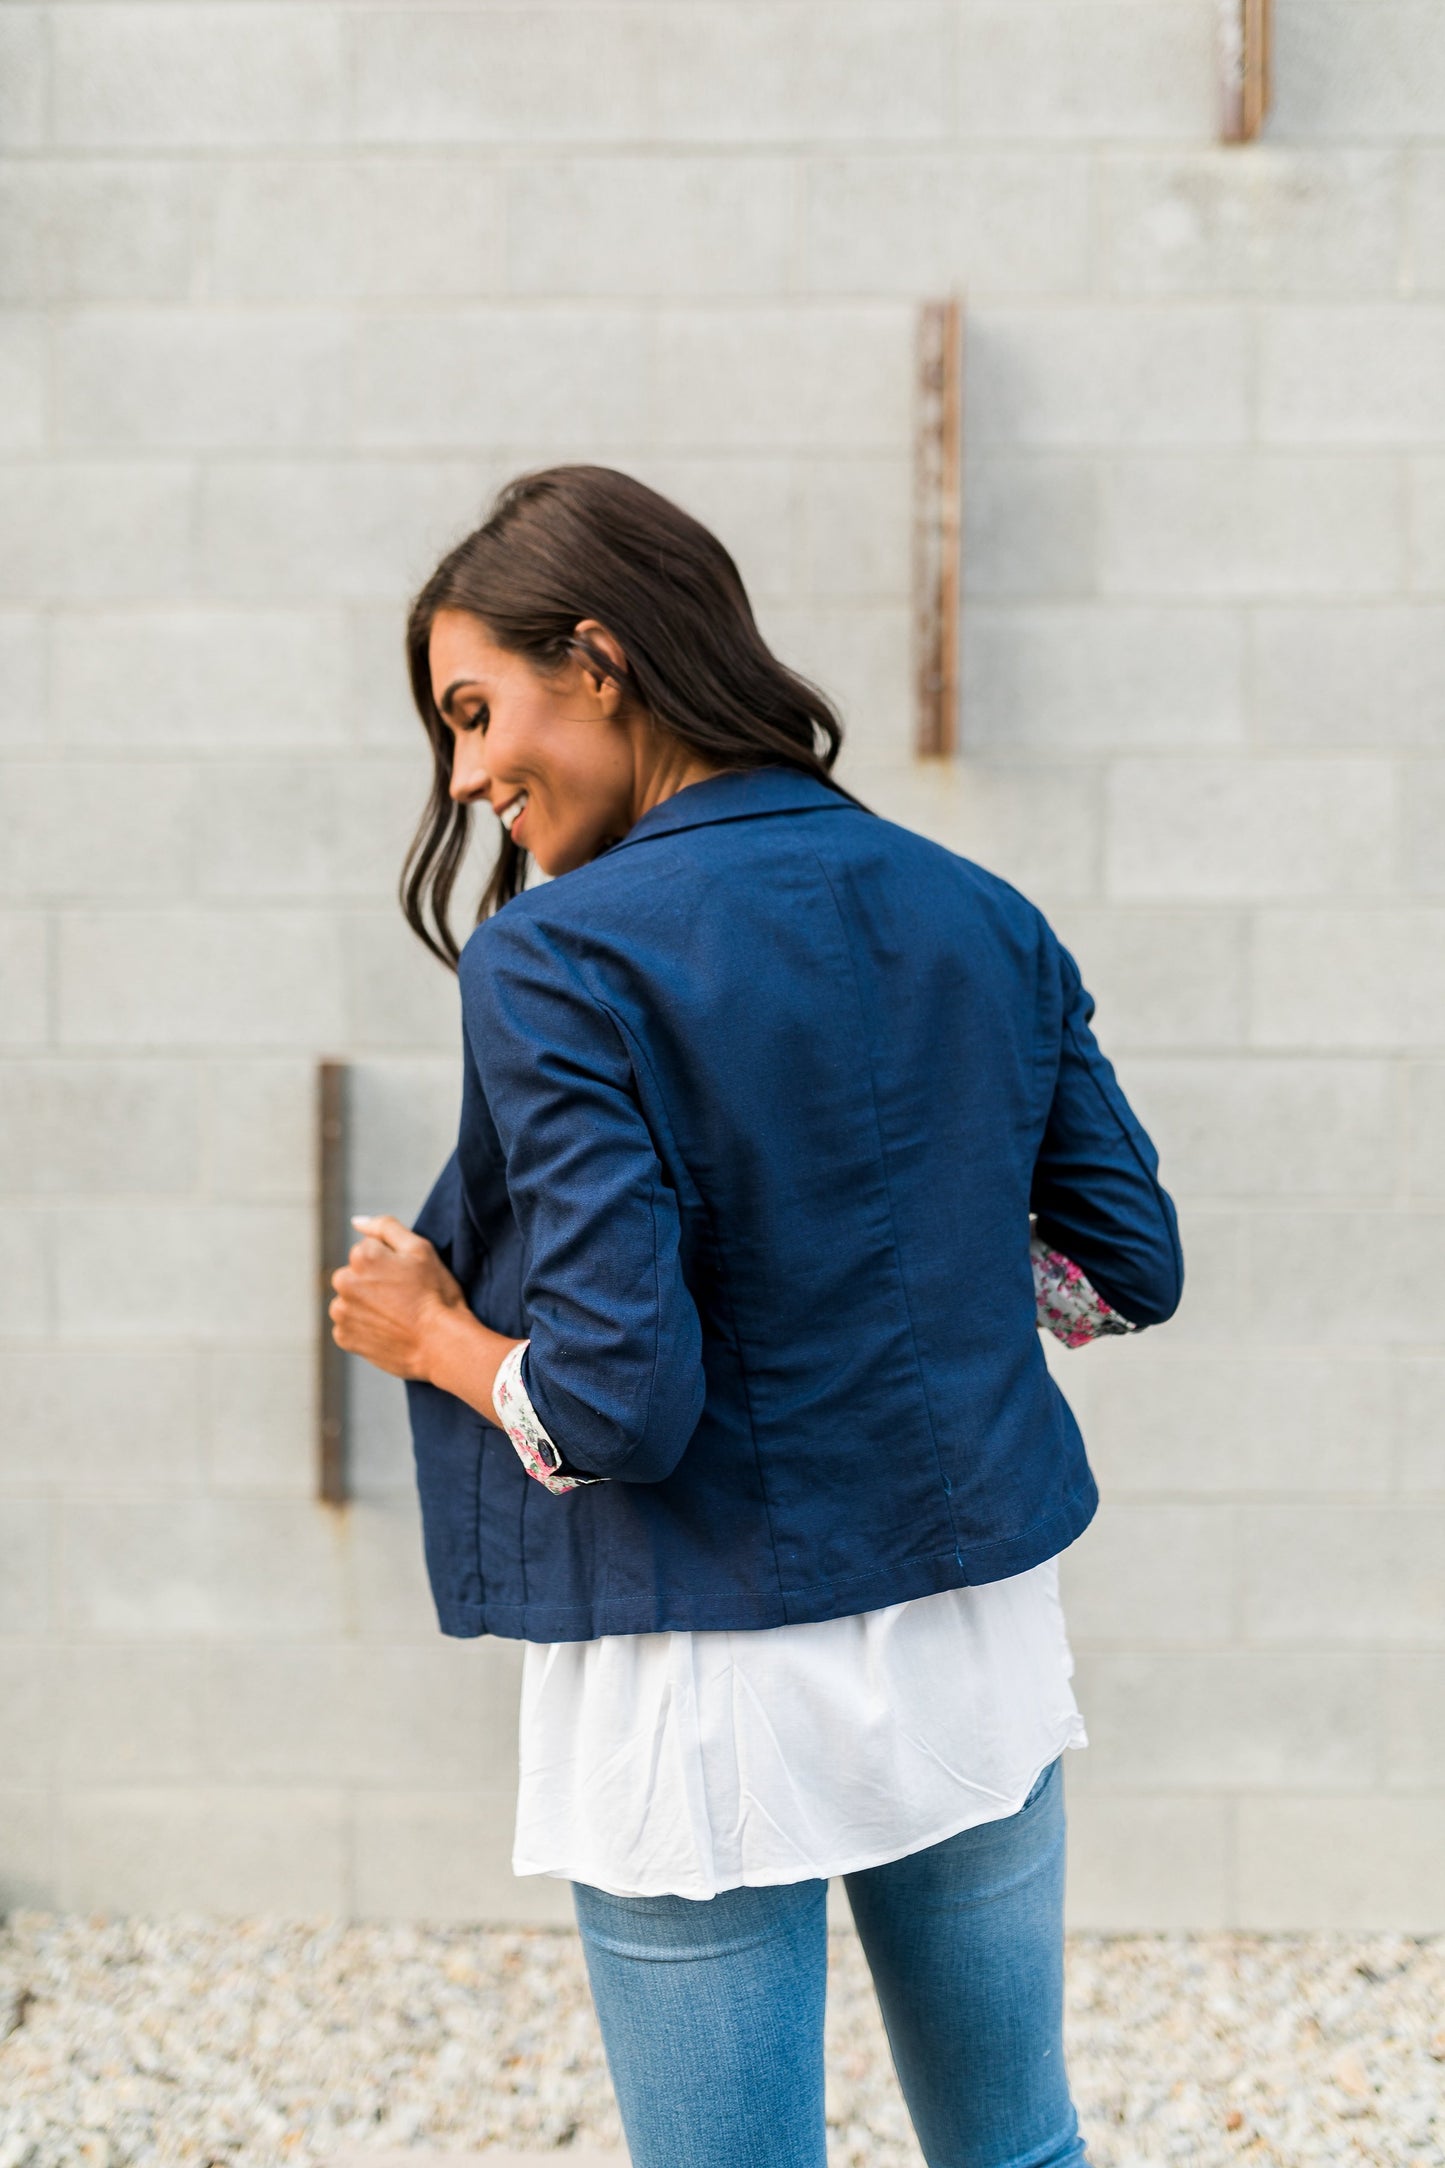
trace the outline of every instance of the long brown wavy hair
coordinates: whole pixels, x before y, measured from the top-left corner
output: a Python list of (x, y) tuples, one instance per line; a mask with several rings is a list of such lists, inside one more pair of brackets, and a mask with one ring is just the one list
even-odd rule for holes
[[(435, 767), (430, 798), (403, 865), (399, 895), (408, 924), (432, 952), (454, 969), (461, 950), (449, 922), (449, 905), (470, 834), (470, 809), (449, 797), (453, 738), (433, 699), (428, 651), (433, 619), (443, 609), (469, 612), (484, 623), (492, 640), (549, 672), (567, 661), (580, 620), (595, 619), (613, 635), (626, 660), (618, 681), (656, 725), (721, 768), (790, 765), (850, 797), (830, 776), (842, 742), (842, 724), (826, 696), (777, 660), (762, 639), (733, 559), (709, 530), (670, 501), (622, 472), (598, 466), (566, 464), (523, 476), (504, 487), (484, 523), (448, 553), (412, 603), (405, 637), (413, 698), (431, 744)], [(476, 912), (478, 923), (525, 886), (528, 853), (505, 833)]]

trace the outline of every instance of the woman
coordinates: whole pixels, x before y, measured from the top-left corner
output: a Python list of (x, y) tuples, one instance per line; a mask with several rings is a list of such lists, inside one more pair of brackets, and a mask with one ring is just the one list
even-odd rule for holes
[[(1063, 1747), (1082, 1742), (1054, 1563), (1093, 1516), (1097, 1496), (1077, 1428), (1041, 1357), (1038, 1315), (1071, 1340), (1166, 1319), (1180, 1296), (1178, 1234), (1154, 1155), (1093, 1038), (1079, 973), (1036, 909), (997, 878), (868, 812), (829, 778), (841, 732), (825, 701), (767, 652), (730, 557), (696, 521), (621, 474), (574, 466), (520, 480), (427, 582), (408, 625), (412, 689), (436, 759), (434, 796), (403, 881), (412, 927), (459, 971), (465, 1032), (461, 1135), (415, 1229), (366, 1219), (331, 1306), (339, 1343), (408, 1380), (429, 1572), (443, 1631), (525, 1640), (516, 1868), (568, 1876), (634, 2168), (822, 2168), (826, 1877), (844, 1875), (914, 2125), (931, 2168), (1049, 2168), (1084, 2158), (1062, 2059)], [(459, 953), (446, 918), (472, 806), (500, 820), (501, 847), (477, 927)]]

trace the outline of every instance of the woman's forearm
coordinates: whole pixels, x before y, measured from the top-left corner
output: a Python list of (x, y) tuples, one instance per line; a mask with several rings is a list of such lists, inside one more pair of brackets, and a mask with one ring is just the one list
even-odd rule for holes
[(428, 1382), (468, 1404), (492, 1424), (498, 1425), (492, 1397), (497, 1372), (504, 1358), (518, 1342), (485, 1326), (463, 1303), (450, 1303), (439, 1305), (425, 1332), (423, 1374)]

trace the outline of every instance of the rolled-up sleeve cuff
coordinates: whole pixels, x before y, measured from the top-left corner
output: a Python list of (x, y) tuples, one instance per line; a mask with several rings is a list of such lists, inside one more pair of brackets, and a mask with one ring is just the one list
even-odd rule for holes
[(1098, 1338), (1131, 1333), (1138, 1328), (1112, 1308), (1076, 1264), (1034, 1235), (1030, 1247), (1038, 1325), (1070, 1348), (1080, 1347)]
[(522, 1363), (530, 1341), (524, 1340), (512, 1347), (499, 1367), (493, 1387), (493, 1405), (498, 1419), (528, 1474), (555, 1495), (607, 1479), (568, 1470), (564, 1458), (537, 1415), (523, 1381)]

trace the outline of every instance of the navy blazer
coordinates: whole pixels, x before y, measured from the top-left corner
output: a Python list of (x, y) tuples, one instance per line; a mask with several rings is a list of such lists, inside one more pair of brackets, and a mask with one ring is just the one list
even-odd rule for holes
[(1174, 1210), (1156, 1177), (1157, 1158), (1089, 1030), (1093, 1003), (1040, 911), (1000, 879), (793, 770), (769, 766), (702, 780), (656, 806), (598, 860), (521, 895), (470, 935), (460, 962), (465, 1051), (460, 1140), (418, 1219), (489, 1326), (530, 1341), (522, 1377), (538, 1415), (572, 1469), (612, 1480), (554, 1495), (527, 1475), (504, 1433), (434, 1386), (408, 1386), (428, 1567), (442, 1631), (550, 1641), (669, 1629), (761, 1628), (840, 1616), (1022, 1571), (1071, 1543), (1098, 1502), (1077, 1424), (1046, 1368), (1036, 1327), (1029, 1219), (1137, 1326), (1170, 1316), (1183, 1276)]

